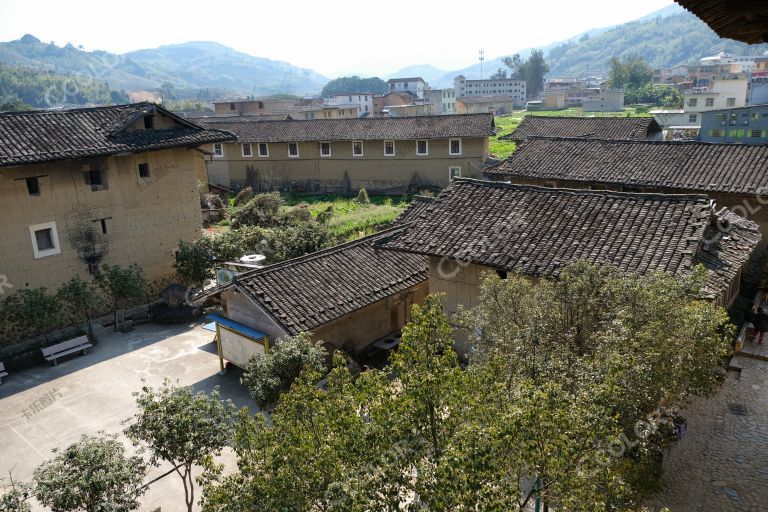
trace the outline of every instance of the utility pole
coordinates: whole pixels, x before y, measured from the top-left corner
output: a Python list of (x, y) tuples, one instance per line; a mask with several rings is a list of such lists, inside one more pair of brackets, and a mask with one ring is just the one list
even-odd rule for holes
[(483, 62), (485, 59), (484, 54), (484, 50), (480, 48), (479, 52), (480, 70), (480, 78), (482, 81), (483, 77)]

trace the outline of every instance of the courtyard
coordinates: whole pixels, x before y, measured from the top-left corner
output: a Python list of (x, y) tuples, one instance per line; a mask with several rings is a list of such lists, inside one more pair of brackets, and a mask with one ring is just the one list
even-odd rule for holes
[[(231, 370), (223, 376), (218, 374), (220, 367), (212, 332), (202, 328), (201, 324), (177, 326), (145, 324), (126, 334), (99, 327), (95, 333), (100, 342), (84, 356), (74, 356), (61, 360), (57, 366), (40, 366), (8, 376), (0, 387), (0, 475), (3, 484), (7, 484), (10, 471), (15, 481), (30, 481), (35, 467), (50, 457), (52, 449), (64, 447), (78, 440), (81, 435), (102, 431), (119, 434), (128, 447), (128, 441), (122, 436), (123, 422), (136, 411), (132, 393), (141, 389), (143, 380), (148, 386), (159, 387), (165, 378), (190, 386), (196, 391), (209, 392), (218, 385), (223, 399), (231, 399), (237, 408), (248, 406), (251, 411), (258, 408), (239, 383), (239, 371)], [(160, 507), (165, 511), (185, 510), (183, 485), (177, 475), (172, 474), (153, 484), (143, 498), (141, 510), (153, 511)], [(146, 482), (170, 470), (170, 465), (150, 469)], [(225, 451), (219, 461), (227, 464), (235, 462), (231, 452)], [(41, 506), (33, 506), (33, 510), (44, 510)]]

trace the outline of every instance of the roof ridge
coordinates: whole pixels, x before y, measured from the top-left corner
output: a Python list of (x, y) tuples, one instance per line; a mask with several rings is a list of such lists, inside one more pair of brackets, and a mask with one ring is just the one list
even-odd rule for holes
[(0, 116), (4, 117), (15, 116), (46, 115), (53, 115), (71, 113), (105, 110), (124, 108), (135, 108), (139, 106), (145, 106), (153, 103), (144, 100), (143, 102), (111, 105), (104, 105), (55, 110), (47, 109), (38, 109), (26, 111), (11, 112), (0, 112)]
[(658, 192), (626, 192), (606, 190), (596, 190), (576, 188), (547, 187), (528, 184), (517, 184), (509, 182), (497, 181), (492, 181), (470, 178), (455, 178), (452, 184), (443, 191), (435, 200), (440, 200), (444, 193), (448, 193), (452, 187), (465, 183), (469, 185), (482, 186), (489, 188), (505, 188), (511, 190), (524, 190), (539, 191), (554, 194), (587, 195), (602, 196), (614, 196), (638, 199), (645, 198), (658, 197), (666, 199), (671, 199), (682, 202), (691, 201), (709, 203), (709, 197), (705, 194), (688, 193), (686, 194), (673, 194)]
[[(198, 118), (205, 121), (212, 119), (222, 120), (226, 119), (229, 121), (218, 121), (216, 122), (245, 123), (251, 123), (255, 122), (262, 123), (321, 123), (360, 122), (387, 121), (393, 122), (412, 119), (427, 118), (442, 118), (447, 116), (431, 115), (417, 115), (413, 116), (393, 117), (366, 117), (348, 118), (320, 119), (297, 119), (263, 120), (253, 119), (253, 115), (251, 119), (245, 120), (238, 120), (239, 116), (212, 116), (204, 118)], [(464, 114), (456, 114), (449, 116), (453, 118), (472, 117), (488, 117), (493, 118), (493, 113), (468, 113)], [(289, 111), (286, 115), (290, 115)]]
[[(675, 141), (624, 139), (611, 139), (593, 138), (566, 136), (539, 136), (533, 135), (527, 137), (521, 144), (525, 144), (529, 141), (534, 140), (569, 141), (578, 141), (592, 143), (628, 144), (649, 145), (678, 146), (697, 146), (701, 147), (712, 146), (751, 148), (759, 147), (762, 145), (752, 144), (738, 144), (718, 142), (690, 141), (677, 140)], [(513, 158), (517, 151), (507, 158), (509, 159)]]

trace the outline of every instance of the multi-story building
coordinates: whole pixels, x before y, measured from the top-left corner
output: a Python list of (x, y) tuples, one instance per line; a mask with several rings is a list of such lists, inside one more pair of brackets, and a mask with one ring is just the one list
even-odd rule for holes
[(710, 86), (693, 88), (685, 92), (683, 105), (684, 113), (681, 120), (681, 125), (689, 125), (693, 126), (700, 125), (702, 112), (727, 108), (740, 107), (746, 104), (748, 85), (748, 81), (744, 76), (728, 79), (719, 79), (712, 81)]
[(208, 148), (213, 155), (209, 164), (210, 182), (232, 189), (250, 186), (255, 190), (287, 190), (311, 192), (353, 193), (361, 188), (382, 193), (403, 193), (406, 189), (442, 188), (457, 176), (481, 176), (483, 166), (488, 157), (489, 136), (494, 135), (494, 120), (491, 114), (471, 115), (395, 117), (380, 117), (333, 120), (295, 121), (214, 121), (210, 126), (234, 133), (237, 137), (236, 143), (214, 144)]
[(204, 154), (198, 147), (210, 143), (223, 143), (234, 139), (232, 134), (203, 128), (151, 103), (48, 112), (0, 113), (0, 131), (3, 143), (0, 147), (0, 197), (4, 210), (0, 218), (0, 228), (3, 238), (0, 248), (1, 273), (14, 288), (46, 287), (52, 290), (76, 275), (83, 277), (97, 273), (102, 264), (126, 266), (137, 263), (151, 282), (173, 275), (174, 254), (180, 241), (191, 241), (200, 235), (201, 217), (198, 183), (207, 181)]
[[(736, 73), (751, 73), (755, 67), (755, 60), (758, 56), (737, 56), (722, 52), (716, 55), (699, 59), (699, 64), (703, 66), (719, 65), (732, 64)], [(768, 54), (767, 51), (764, 55)]]
[(527, 98), (526, 93), (526, 83), (524, 80), (504, 79), (472, 80), (466, 79), (463, 75), (459, 75), (454, 80), (454, 89), (456, 97), (460, 98), (472, 96), (508, 96), (512, 98), (516, 109), (522, 107), (525, 103)]
[(514, 99), (512, 97), (499, 95), (494, 95), (490, 96), (473, 96), (456, 98), (455, 103), (455, 113), (462, 114), (486, 113), (488, 112), (500, 115), (512, 113), (515, 107)]
[(748, 104), (755, 105), (768, 104), (768, 56), (755, 57), (755, 67), (751, 74), (749, 88), (749, 97)]
[(438, 114), (443, 115), (456, 113), (456, 98), (454, 89), (450, 88), (445, 89), (430, 89), (427, 93), (427, 100), (432, 106), (433, 114)]
[(407, 92), (412, 94), (417, 98), (421, 100), (425, 99), (425, 93), (429, 88), (428, 84), (420, 77), (411, 77), (407, 78), (395, 78), (388, 80), (388, 88), (389, 92)]
[(358, 112), (358, 116), (366, 114), (372, 115), (374, 109), (373, 106), (373, 93), (362, 93), (338, 94), (326, 99), (324, 106), (336, 106), (342, 108), (357, 108)]
[(582, 101), (582, 106), (585, 112), (615, 112), (624, 110), (624, 89), (602, 89), (595, 92), (593, 96)]
[(699, 140), (706, 142), (713, 142), (751, 144), (768, 144), (768, 105), (755, 105), (737, 108), (708, 111), (701, 114), (701, 128), (699, 134)]

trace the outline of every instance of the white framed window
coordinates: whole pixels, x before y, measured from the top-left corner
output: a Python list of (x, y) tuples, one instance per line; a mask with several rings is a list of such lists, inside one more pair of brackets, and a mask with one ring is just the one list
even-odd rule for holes
[(385, 140), (384, 143), (384, 156), (395, 156), (395, 144), (394, 140)]
[(689, 117), (689, 122), (694, 123), (697, 121), (697, 114), (690, 114)]
[(34, 258), (37, 259), (60, 254), (61, 252), (57, 230), (55, 222), (48, 222), (29, 226), (29, 229), (33, 248)]
[(298, 144), (296, 143), (288, 143), (288, 154), (289, 158), (299, 158), (299, 151)]
[(428, 155), (428, 141), (426, 140), (417, 140), (416, 145), (416, 154), (419, 155)]
[(258, 146), (258, 156), (261, 157), (267, 157), (269, 156), (269, 152), (268, 145), (267, 143), (259, 143)]
[(320, 156), (323, 157), (331, 157), (332, 155), (331, 143), (329, 142), (320, 142)]
[(449, 141), (449, 155), (462, 155), (462, 140), (459, 138), (450, 138)]
[(353, 156), (363, 156), (363, 142), (361, 141), (353, 141), (352, 146), (352, 152)]
[(252, 157), (253, 155), (252, 151), (252, 147), (250, 143), (244, 143), (241, 145), (242, 155), (244, 157)]
[(453, 167), (449, 167), (449, 182), (455, 180), (453, 179), (457, 178), (461, 177), (461, 167), (455, 166), (451, 166)]
[(736, 102), (736, 98), (727, 98), (726, 103), (727, 106), (735, 106)]
[(222, 157), (224, 156), (223, 147), (222, 143), (214, 143), (213, 146), (213, 153), (214, 157)]

